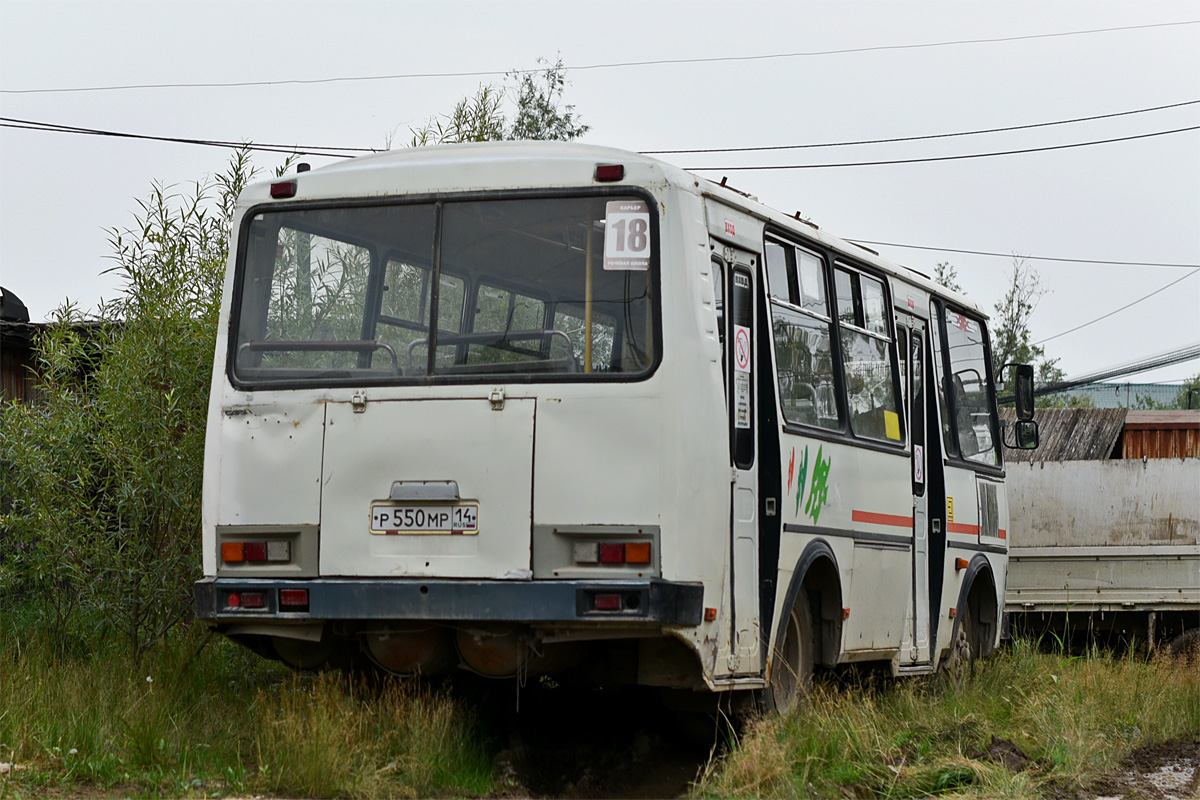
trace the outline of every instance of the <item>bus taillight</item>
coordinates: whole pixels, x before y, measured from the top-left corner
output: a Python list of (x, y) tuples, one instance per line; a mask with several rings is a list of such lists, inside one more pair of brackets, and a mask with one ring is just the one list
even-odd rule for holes
[(309, 603), (308, 589), (281, 589), (279, 593), (279, 602), (281, 609), (285, 609), (295, 611), (307, 611)]
[(623, 564), (646, 565), (652, 563), (652, 542), (579, 542), (574, 545), (574, 560), (576, 564)]
[(599, 562), (605, 564), (617, 564), (625, 562), (625, 543), (601, 543), (599, 547)]

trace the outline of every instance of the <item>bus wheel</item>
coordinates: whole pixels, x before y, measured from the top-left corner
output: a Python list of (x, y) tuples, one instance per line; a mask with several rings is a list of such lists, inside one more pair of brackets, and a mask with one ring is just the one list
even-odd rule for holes
[(942, 670), (946, 677), (957, 685), (961, 685), (975, 656), (971, 646), (974, 636), (974, 624), (970, 605), (966, 604), (958, 618), (958, 622), (950, 648), (949, 652), (942, 666)]
[(814, 641), (811, 608), (801, 592), (784, 623), (772, 661), (769, 682), (764, 692), (765, 711), (786, 714), (796, 708), (810, 686), (814, 667)]

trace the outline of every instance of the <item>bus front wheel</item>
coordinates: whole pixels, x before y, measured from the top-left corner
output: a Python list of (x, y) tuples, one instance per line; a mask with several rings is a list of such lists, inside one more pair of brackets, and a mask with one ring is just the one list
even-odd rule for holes
[(810, 605), (802, 592), (793, 605), (780, 633), (773, 656), (768, 684), (764, 692), (765, 710), (786, 715), (795, 708), (810, 686), (814, 667), (815, 643)]

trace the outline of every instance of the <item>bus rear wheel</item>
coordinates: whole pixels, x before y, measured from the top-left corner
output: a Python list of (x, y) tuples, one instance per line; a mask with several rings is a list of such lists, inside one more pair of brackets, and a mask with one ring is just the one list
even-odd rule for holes
[(795, 709), (810, 687), (814, 668), (815, 643), (810, 605), (801, 593), (794, 603), (780, 633), (773, 656), (768, 684), (764, 692), (764, 710), (785, 715)]

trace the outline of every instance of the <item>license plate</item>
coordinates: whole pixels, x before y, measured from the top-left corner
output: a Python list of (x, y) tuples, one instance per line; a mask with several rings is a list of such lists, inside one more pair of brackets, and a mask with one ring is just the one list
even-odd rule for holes
[(375, 534), (478, 534), (479, 504), (463, 504), (395, 505), (373, 505), (371, 509), (371, 532)]

